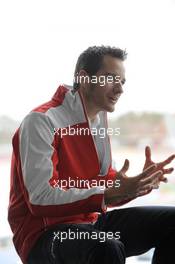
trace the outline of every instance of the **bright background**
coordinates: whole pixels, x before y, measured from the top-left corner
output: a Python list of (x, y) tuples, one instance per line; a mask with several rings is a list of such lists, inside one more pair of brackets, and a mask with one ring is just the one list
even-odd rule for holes
[[(119, 116), (130, 111), (142, 111), (162, 113), (167, 116), (175, 113), (174, 102), (175, 76), (174, 72), (175, 52), (175, 40), (174, 36), (175, 28), (175, 0), (133, 0), (83, 1), (77, 0), (73, 1), (45, 0), (0, 0), (0, 87), (1, 91), (0, 102), (0, 117), (4, 115), (20, 122), (28, 112), (36, 106), (50, 99), (60, 83), (72, 84), (74, 68), (78, 55), (90, 45), (106, 45), (117, 46), (127, 50), (128, 56), (126, 63), (126, 75), (127, 81), (124, 87), (124, 93), (111, 117)], [(0, 144), (0, 198), (1, 202), (0, 209), (1, 213), (0, 228), (0, 263), (17, 263), (16, 257), (8, 257), (15, 254), (6, 238), (11, 235), (6, 218), (7, 207), (8, 203), (10, 160), (11, 146), (4, 144)], [(143, 151), (120, 149), (113, 149), (115, 159), (120, 166), (126, 156), (137, 166), (131, 168), (131, 172), (141, 168), (144, 160)], [(156, 204), (158, 200), (167, 204), (174, 204), (174, 199), (160, 199), (160, 192), (149, 197), (135, 204)], [(12, 124), (0, 122), (0, 131)], [(156, 155), (161, 159), (166, 157), (169, 150)], [(141, 262), (134, 258), (133, 263)], [(139, 158), (142, 152), (142, 159)], [(175, 150), (174, 146), (171, 151)], [(131, 258), (128, 263), (132, 262)]]
[(1, 91), (0, 102), (0, 113), (5, 114), (20, 120), (34, 107), (39, 103), (51, 97), (59, 83), (72, 83), (74, 68), (78, 55), (90, 45), (112, 45), (127, 49), (129, 54), (127, 62), (127, 81), (125, 89), (126, 94), (119, 102), (118, 113), (130, 110), (149, 110), (173, 112), (175, 79), (174, 75), (175, 47), (174, 29), (175, 23), (175, 0), (131, 0), (87, 1), (68, 1), (22, 0), (0, 1), (0, 35), (1, 39), (0, 58), (0, 71), (1, 75), (0, 82)]

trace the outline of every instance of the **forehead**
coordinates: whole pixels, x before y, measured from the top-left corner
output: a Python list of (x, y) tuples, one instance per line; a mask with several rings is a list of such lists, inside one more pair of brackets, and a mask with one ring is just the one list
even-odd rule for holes
[(108, 55), (105, 55), (103, 59), (102, 66), (100, 70), (104, 72), (108, 72), (111, 73), (118, 75), (122, 78), (125, 78), (125, 71), (124, 64), (122, 60)]

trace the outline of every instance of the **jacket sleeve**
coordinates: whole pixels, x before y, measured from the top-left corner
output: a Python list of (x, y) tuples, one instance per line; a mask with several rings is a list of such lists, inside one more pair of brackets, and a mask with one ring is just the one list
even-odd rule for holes
[(20, 126), (18, 138), (18, 143), (14, 140), (13, 144), (15, 149), (18, 144), (19, 153), (20, 179), (25, 200), (32, 214), (36, 216), (52, 216), (50, 217), (66, 216), (84, 213), (97, 212), (104, 212), (106, 206), (103, 207), (104, 189), (97, 187), (86, 189), (71, 188), (66, 190), (58, 187), (54, 188), (50, 185), (49, 181), (52, 177), (54, 173), (58, 173), (54, 164), (53, 160), (54, 146), (53, 148), (54, 132), (53, 134), (54, 129), (50, 118), (43, 113), (31, 112), (24, 120)]

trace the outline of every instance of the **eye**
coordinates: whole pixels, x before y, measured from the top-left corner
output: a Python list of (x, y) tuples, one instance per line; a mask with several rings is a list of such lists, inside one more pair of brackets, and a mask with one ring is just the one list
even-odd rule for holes
[(109, 74), (107, 74), (106, 76), (106, 80), (107, 79), (111, 81), (114, 81), (115, 79), (115, 75)]

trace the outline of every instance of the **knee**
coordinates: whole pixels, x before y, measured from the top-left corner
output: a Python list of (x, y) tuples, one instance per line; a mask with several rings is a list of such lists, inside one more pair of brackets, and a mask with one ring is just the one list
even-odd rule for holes
[(101, 254), (101, 256), (106, 262), (103, 263), (117, 263), (124, 264), (125, 262), (125, 249), (124, 245), (121, 241), (113, 239), (109, 239), (104, 242), (100, 243), (99, 247)]
[(125, 249), (124, 245), (120, 240), (110, 239), (111, 240), (106, 240), (106, 243), (105, 241), (104, 245), (107, 249), (111, 251), (119, 253), (117, 252), (119, 252), (123, 255), (125, 255)]

